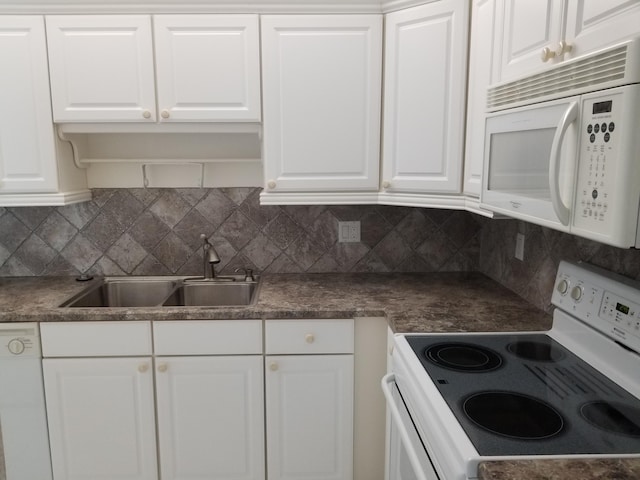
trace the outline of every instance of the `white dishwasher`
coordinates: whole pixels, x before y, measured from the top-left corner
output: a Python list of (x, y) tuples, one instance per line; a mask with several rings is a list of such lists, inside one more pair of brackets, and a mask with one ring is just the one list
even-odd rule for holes
[(0, 480), (51, 480), (52, 476), (47, 425), (46, 420), (38, 323), (5, 323), (0, 326)]

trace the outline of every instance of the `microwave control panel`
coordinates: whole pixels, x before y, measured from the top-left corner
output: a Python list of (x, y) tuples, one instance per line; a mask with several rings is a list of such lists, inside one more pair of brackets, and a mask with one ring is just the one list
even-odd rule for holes
[(581, 139), (578, 166), (577, 199), (574, 222), (582, 227), (602, 231), (606, 229), (610, 213), (612, 189), (615, 175), (620, 117), (617, 113), (622, 109), (619, 104), (623, 97), (621, 93), (605, 94), (597, 98), (584, 99), (582, 103), (582, 120), (580, 136)]
[(640, 138), (637, 127), (640, 123), (640, 84), (632, 84), (582, 95), (579, 125), (579, 144), (577, 150), (577, 171), (572, 223), (572, 233), (626, 248), (636, 244), (638, 221), (638, 202), (640, 198), (640, 165), (637, 160), (640, 149)]

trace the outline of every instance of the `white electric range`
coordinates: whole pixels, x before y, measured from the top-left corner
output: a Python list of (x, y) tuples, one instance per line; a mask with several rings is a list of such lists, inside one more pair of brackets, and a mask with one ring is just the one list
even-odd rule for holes
[(464, 480), (477, 478), (477, 466), (482, 461), (508, 459), (623, 457), (640, 457), (640, 287), (639, 283), (589, 265), (560, 262), (552, 298), (554, 307), (552, 330), (545, 332), (496, 333), (399, 334), (394, 337), (392, 372), (382, 381), (392, 419), (389, 480)]

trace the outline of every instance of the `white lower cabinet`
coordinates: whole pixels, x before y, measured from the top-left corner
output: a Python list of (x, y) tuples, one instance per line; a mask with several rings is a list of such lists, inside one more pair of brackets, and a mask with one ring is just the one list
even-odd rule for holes
[(165, 480), (264, 480), (264, 420), (263, 397), (263, 357), (258, 355), (248, 356), (156, 357), (156, 379), (158, 442), (161, 478)]
[(354, 321), (350, 319), (330, 320), (266, 320), (263, 349), (263, 320), (83, 322), (41, 323), (44, 379), (54, 480), (302, 480), (353, 480), (354, 396)]
[(261, 320), (153, 322), (153, 343), (150, 322), (111, 322), (41, 323), (45, 390), (55, 480), (254, 480), (264, 480), (264, 435), (262, 325)]
[(265, 327), (265, 383), (267, 438), (267, 467), (269, 480), (351, 480), (353, 476), (353, 408), (354, 386), (353, 339), (353, 320), (267, 320)]
[(121, 357), (117, 358), (62, 358), (44, 359), (43, 367), (54, 480), (85, 480), (101, 478), (112, 480), (157, 480), (153, 378), (151, 357)]

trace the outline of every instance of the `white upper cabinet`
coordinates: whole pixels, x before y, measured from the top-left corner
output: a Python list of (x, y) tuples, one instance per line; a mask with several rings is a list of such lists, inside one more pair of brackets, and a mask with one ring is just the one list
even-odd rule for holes
[(528, 1), (505, 0), (505, 18), (501, 70), (502, 80), (509, 80), (558, 62), (588, 53), (639, 33), (638, 26), (640, 22), (640, 2), (636, 0), (567, 0)]
[[(564, 9), (564, 0), (529, 1), (509, 0), (504, 0), (504, 26), (502, 46), (501, 75), (502, 80), (521, 76), (531, 70), (542, 67), (544, 62), (552, 64), (561, 58), (555, 56), (555, 48), (563, 37), (564, 33), (563, 13)], [(546, 53), (545, 60), (541, 56), (544, 48)]]
[(573, 47), (567, 56), (573, 57), (581, 55), (615, 43), (630, 37), (640, 35), (640, 0), (567, 0), (567, 13), (566, 39)]
[(495, 81), (499, 74), (497, 67), (500, 56), (502, 19), (500, 6), (502, 0), (474, 0), (472, 6), (471, 38), (470, 42), (466, 136), (464, 172), (464, 186), (463, 190), (465, 194), (479, 197), (481, 191), (484, 149), (484, 126), (486, 110), (486, 97), (487, 87)]
[(158, 109), (161, 121), (226, 120), (260, 121), (259, 58), (259, 32), (257, 15), (158, 15), (153, 18), (156, 59), (156, 67), (158, 98)]
[(58, 184), (55, 143), (51, 115), (44, 22), (41, 16), (9, 16), (0, 16), (0, 63), (2, 70), (0, 77), (0, 167), (0, 194), (19, 192), (49, 192), (57, 190)]
[[(257, 15), (160, 15), (153, 18), (154, 34), (152, 38), (152, 17), (148, 15), (63, 15), (46, 17), (54, 116), (55, 122), (129, 122), (206, 121), (260, 121), (258, 24)], [(154, 76), (154, 59), (157, 69)]]
[(391, 13), (386, 16), (384, 116), (384, 131), (382, 173), (382, 187), (387, 193), (402, 192), (431, 193), (460, 193), (461, 187), (465, 117), (467, 48), (469, 8), (468, 3), (455, 0), (440, 0), (425, 5)]
[(378, 187), (379, 163), (382, 45), (382, 17), (378, 15), (302, 15), (274, 16), (262, 16), (262, 61), (264, 112), (264, 145), (263, 156), (267, 192), (295, 192), (376, 191)]
[(50, 16), (46, 17), (54, 118), (56, 122), (155, 121), (156, 117), (152, 42), (150, 17), (146, 15), (102, 15), (98, 16), (75, 15), (71, 16)]

